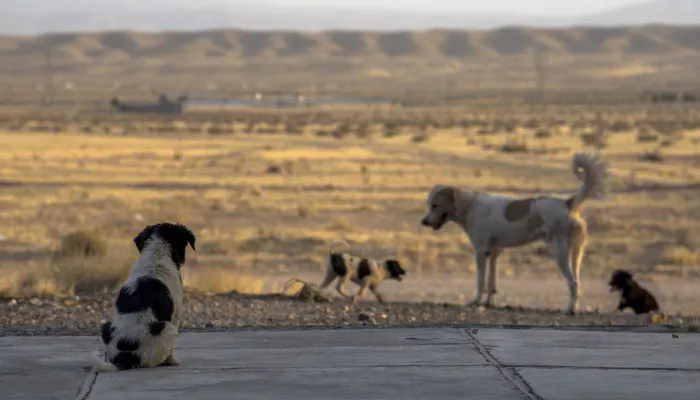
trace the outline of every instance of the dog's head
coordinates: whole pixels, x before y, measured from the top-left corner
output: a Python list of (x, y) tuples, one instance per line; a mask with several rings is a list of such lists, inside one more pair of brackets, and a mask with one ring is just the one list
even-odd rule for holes
[(456, 218), (464, 200), (464, 194), (460, 189), (450, 186), (436, 185), (430, 192), (427, 201), (427, 209), (426, 213), (421, 220), (421, 225), (433, 228), (436, 231), (442, 228), (447, 222)]
[(144, 228), (133, 240), (140, 254), (149, 240), (155, 236), (159, 237), (164, 241), (169, 244), (171, 252), (171, 260), (179, 267), (186, 261), (185, 251), (188, 243), (194, 251), (196, 238), (192, 231), (186, 226), (180, 224), (162, 223), (151, 225)]
[(404, 275), (406, 275), (406, 271), (402, 267), (398, 261), (393, 259), (385, 260), (385, 266), (389, 273), (391, 278), (397, 281), (402, 281)]
[(623, 289), (627, 287), (631, 284), (633, 279), (632, 274), (624, 270), (617, 270), (613, 272), (613, 273), (609, 282), (610, 287), (610, 291), (618, 291)]

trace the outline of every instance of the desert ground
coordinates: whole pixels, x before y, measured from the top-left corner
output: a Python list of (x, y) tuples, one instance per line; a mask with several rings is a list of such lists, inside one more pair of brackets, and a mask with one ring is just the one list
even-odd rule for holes
[[(164, 221), (185, 223), (197, 234), (197, 252), (191, 252), (182, 273), (189, 295), (185, 329), (228, 329), (264, 326), (455, 322), (567, 325), (619, 325), (661, 323), (695, 328), (700, 311), (696, 299), (700, 275), (699, 174), (700, 108), (656, 105), (615, 107), (455, 107), (269, 110), (244, 111), (234, 115), (188, 113), (178, 117), (129, 116), (115, 113), (47, 114), (6, 109), (0, 122), (0, 167), (2, 171), (0, 211), (0, 331), (7, 333), (95, 333), (138, 252), (131, 239), (147, 224)], [(581, 315), (570, 317), (559, 315), (569, 296), (565, 284), (544, 244), (536, 244), (509, 250), (499, 259), (496, 309), (467, 309), (463, 305), (474, 293), (474, 258), (466, 236), (453, 224), (436, 233), (419, 225), (428, 192), (435, 183), (452, 184), (478, 191), (525, 197), (544, 195), (569, 196), (579, 185), (568, 167), (573, 151), (599, 151), (610, 162), (610, 192), (605, 198), (586, 201), (583, 213), (588, 222), (590, 239), (582, 269)], [(349, 251), (375, 258), (397, 257), (409, 272), (404, 282), (385, 282), (380, 288), (390, 304), (378, 306), (370, 294), (355, 308), (328, 290), (329, 299), (305, 299), (298, 284), (284, 285), (292, 277), (319, 284), (330, 242), (343, 238), (350, 243)], [(608, 291), (607, 278), (616, 268), (626, 268), (656, 295), (666, 316), (642, 317), (616, 312), (617, 295)]]

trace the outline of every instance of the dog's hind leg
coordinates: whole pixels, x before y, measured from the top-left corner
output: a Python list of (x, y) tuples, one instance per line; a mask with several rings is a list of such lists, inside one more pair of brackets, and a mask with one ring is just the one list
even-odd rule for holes
[(333, 281), (337, 276), (335, 273), (329, 271), (325, 276), (323, 281), (319, 287), (321, 289), (326, 289)]
[(564, 310), (565, 313), (571, 315), (577, 312), (578, 308), (578, 300), (579, 284), (575, 276), (570, 267), (570, 256), (569, 241), (558, 238), (556, 238), (549, 244), (554, 255), (556, 263), (559, 268), (562, 275), (566, 278), (569, 290), (569, 301), (567, 306)]
[(376, 285), (370, 285), (369, 288), (375, 296), (380, 304), (385, 304), (385, 302), (381, 294), (380, 294)]
[(349, 280), (349, 276), (347, 275), (338, 279), (336, 286), (336, 291), (342, 296), (347, 299), (351, 299), (352, 297), (345, 292), (344, 288), (347, 283)]
[(492, 301), (494, 296), (497, 292), (496, 286), (497, 278), (496, 263), (500, 252), (496, 250), (492, 250), (489, 255), (488, 264), (486, 283), (487, 289), (486, 298), (483, 304), (484, 306), (489, 307), (492, 305)]
[(585, 244), (579, 243), (573, 243), (570, 250), (571, 266), (572, 271), (574, 279), (577, 283), (577, 292), (579, 296), (583, 293), (580, 286), (580, 269), (585, 248)]
[(467, 307), (475, 306), (479, 305), (483, 296), (485, 285), (486, 259), (486, 253), (483, 251), (476, 251), (476, 257), (477, 287), (476, 294), (473, 300), (467, 303)]

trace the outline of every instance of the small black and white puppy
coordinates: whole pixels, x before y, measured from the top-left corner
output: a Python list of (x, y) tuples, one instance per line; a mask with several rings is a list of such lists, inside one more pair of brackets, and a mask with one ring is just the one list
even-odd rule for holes
[[(385, 303), (382, 297), (378, 290), (378, 285), (383, 281), (387, 279), (392, 279), (397, 281), (401, 281), (406, 272), (397, 260), (393, 259), (381, 260), (375, 260), (354, 256), (347, 253), (334, 252), (333, 247), (337, 244), (349, 245), (343, 241), (336, 241), (330, 245), (328, 255), (325, 278), (320, 286), (321, 290), (326, 288), (337, 278), (336, 291), (347, 299), (352, 298), (353, 304), (356, 304), (369, 288), (380, 303)], [(344, 288), (349, 280), (361, 286), (355, 296), (350, 296), (345, 292)]]
[(609, 282), (610, 287), (610, 291), (620, 291), (620, 302), (617, 308), (618, 311), (622, 311), (626, 308), (630, 308), (637, 314), (642, 314), (660, 310), (659, 309), (658, 303), (652, 294), (641, 286), (633, 279), (632, 274), (624, 270), (616, 270), (613, 273)]
[(96, 351), (92, 353), (94, 368), (99, 371), (114, 371), (161, 366), (174, 366), (180, 363), (174, 353), (174, 342), (183, 308), (183, 290), (180, 269), (185, 262), (185, 251), (188, 244), (195, 250), (195, 236), (189, 228), (181, 224), (160, 223), (145, 227), (133, 240), (140, 254), (133, 265), (129, 276), (123, 285), (117, 297), (111, 320), (101, 325), (101, 338), (105, 347), (103, 352)]

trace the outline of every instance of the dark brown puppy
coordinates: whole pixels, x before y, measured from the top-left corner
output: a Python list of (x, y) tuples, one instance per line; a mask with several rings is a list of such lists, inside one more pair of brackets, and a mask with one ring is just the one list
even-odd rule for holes
[(609, 283), (610, 287), (610, 291), (620, 291), (620, 302), (618, 306), (618, 311), (622, 311), (626, 308), (630, 308), (637, 314), (643, 314), (658, 311), (659, 307), (657, 301), (651, 293), (642, 287), (633, 279), (632, 274), (624, 270), (615, 270), (612, 275)]

